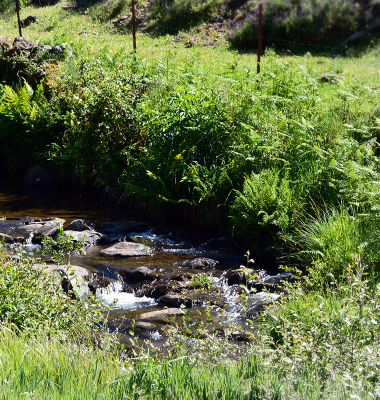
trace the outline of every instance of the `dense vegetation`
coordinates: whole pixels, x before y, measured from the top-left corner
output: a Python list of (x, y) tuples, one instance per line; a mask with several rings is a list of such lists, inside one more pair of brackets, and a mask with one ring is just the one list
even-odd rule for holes
[[(92, 185), (107, 191), (114, 187), (120, 198), (134, 200), (169, 222), (179, 220), (197, 227), (228, 233), (253, 251), (255, 260), (262, 265), (279, 265), (303, 277), (300, 283), (289, 289), (285, 299), (263, 315), (254, 342), (239, 348), (211, 333), (203, 344), (207, 351), (188, 349), (188, 340), (179, 340), (172, 351), (173, 359), (160, 362), (147, 353), (135, 362), (121, 360), (112, 344), (97, 351), (70, 329), (88, 306), (58, 295), (55, 303), (49, 303), (51, 285), (27, 264), (2, 259), (0, 268), (1, 304), (0, 374), (5, 398), (19, 398), (21, 393), (34, 393), (37, 398), (60, 398), (65, 393), (77, 398), (207, 398), (346, 398), (352, 394), (364, 399), (379, 396), (379, 230), (380, 192), (378, 146), (380, 125), (378, 60), (380, 53), (377, 35), (364, 38), (365, 46), (344, 48), (345, 58), (315, 55), (315, 47), (307, 47), (301, 56), (280, 55), (276, 48), (266, 48), (260, 75), (256, 75), (255, 55), (240, 54), (225, 46), (207, 48), (197, 45), (186, 48), (182, 43), (195, 32), (177, 30), (175, 37), (161, 36), (159, 28), (154, 35), (139, 34), (137, 55), (131, 51), (131, 39), (108, 21), (128, 5), (124, 2), (110, 1), (90, 6), (88, 16), (55, 7), (22, 9), (23, 17), (36, 12), (40, 22), (25, 29), (25, 35), (41, 44), (67, 43), (65, 58), (49, 66), (50, 74), (41, 81), (35, 79), (47, 58), (15, 60), (23, 66), (22, 80), (0, 84), (0, 136), (2, 152), (10, 171), (24, 173), (34, 164), (43, 163), (60, 179), (79, 185)], [(295, 2), (274, 2), (264, 10), (267, 24), (272, 9), (277, 19), (270, 27), (272, 36), (292, 41), (303, 37), (303, 46), (327, 40), (329, 29), (339, 26), (349, 34), (369, 17), (357, 12), (353, 2), (329, 2)], [(162, 8), (158, 2), (150, 10), (155, 19), (145, 31), (188, 14), (191, 26), (199, 27), (217, 14), (221, 3), (172, 1)], [(255, 4), (246, 3), (237, 29), (227, 38), (233, 46), (246, 47), (257, 18), (246, 14)], [(0, 33), (14, 37), (18, 33), (13, 16), (0, 19)], [(41, 326), (40, 314), (54, 322), (59, 312), (67, 316), (59, 327)], [(20, 353), (34, 328), (33, 352)], [(36, 309), (28, 309), (37, 282), (41, 290), (34, 302)], [(320, 78), (321, 73), (339, 75), (327, 82)], [(82, 325), (84, 331), (96, 320), (94, 315)], [(224, 354), (231, 354), (231, 362), (220, 363)], [(53, 337), (46, 346), (43, 329)], [(210, 376), (220, 376), (216, 386)], [(376, 11), (376, 2), (368, 3)], [(72, 383), (80, 375), (78, 386)]]

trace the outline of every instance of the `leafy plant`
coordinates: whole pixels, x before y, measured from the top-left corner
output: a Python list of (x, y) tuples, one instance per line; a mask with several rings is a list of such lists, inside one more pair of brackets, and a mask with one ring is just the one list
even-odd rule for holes
[(84, 249), (85, 243), (85, 238), (81, 241), (74, 241), (73, 235), (67, 235), (64, 230), (62, 226), (61, 226), (58, 231), (54, 238), (50, 236), (44, 236), (42, 240), (42, 253), (47, 256), (50, 256), (53, 261), (59, 266), (63, 261), (68, 269), (70, 266), (70, 261), (72, 253), (77, 254), (85, 253)]
[(298, 218), (303, 205), (302, 192), (297, 187), (291, 188), (289, 179), (286, 177), (280, 178), (279, 171), (265, 170), (258, 174), (253, 173), (245, 180), (242, 192), (236, 191), (237, 195), (231, 207), (231, 217), (235, 225), (235, 231), (247, 239), (252, 241), (259, 238), (262, 233), (269, 234), (274, 240), (279, 234), (283, 234), (294, 226)]
[(6, 156), (6, 161), (12, 170), (17, 171), (29, 166), (32, 161), (37, 162), (45, 158), (42, 153), (52, 141), (55, 136), (54, 128), (57, 128), (59, 118), (56, 113), (53, 106), (49, 103), (44, 94), (44, 86), (41, 82), (35, 91), (25, 80), (23, 85), (17, 89), (4, 85), (2, 99), (0, 103), (0, 139), (3, 145), (3, 151)]
[(195, 276), (191, 282), (189, 283), (188, 288), (191, 289), (208, 290), (212, 288), (213, 284), (213, 282), (211, 278), (206, 274), (200, 274), (196, 276)]
[(101, 319), (101, 311), (105, 306), (92, 298), (86, 300), (72, 300), (63, 293), (54, 274), (48, 274), (41, 269), (35, 266), (35, 260), (26, 258), (16, 261), (5, 256), (0, 259), (0, 321), (3, 323), (7, 322), (15, 327), (32, 331), (44, 328), (46, 333), (53, 332), (70, 336), (88, 336), (88, 329), (94, 321)]
[(126, 9), (129, 2), (128, 0), (107, 0), (94, 5), (89, 9), (89, 14), (94, 20), (102, 22), (106, 22), (118, 16), (123, 11)]

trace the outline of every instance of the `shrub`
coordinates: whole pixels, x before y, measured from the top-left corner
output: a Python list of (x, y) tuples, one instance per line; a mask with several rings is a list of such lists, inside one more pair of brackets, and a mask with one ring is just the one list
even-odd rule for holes
[(116, 17), (124, 11), (127, 7), (130, 1), (126, 0), (106, 0), (94, 5), (89, 9), (89, 15), (94, 19), (101, 22), (106, 22)]
[(259, 246), (259, 240), (263, 236), (269, 236), (273, 241), (290, 230), (294, 229), (296, 222), (302, 209), (303, 203), (302, 190), (296, 186), (291, 187), (291, 183), (287, 177), (288, 176), (280, 177), (280, 172), (275, 170), (264, 170), (258, 174), (253, 173), (245, 179), (242, 192), (236, 191), (236, 197), (231, 207), (231, 217), (234, 223), (234, 230), (242, 236), (248, 241)]
[(76, 61), (64, 78), (58, 92), (59, 99), (65, 111), (64, 120), (66, 131), (61, 140), (52, 143), (49, 156), (55, 166), (62, 171), (63, 175), (67, 175), (67, 166), (72, 172), (72, 178), (82, 183), (94, 183), (99, 186), (106, 184), (115, 185), (118, 178), (123, 169), (128, 162), (129, 153), (143, 141), (140, 131), (138, 106), (145, 88), (142, 75), (138, 74), (135, 69), (138, 62), (133, 55), (127, 55), (123, 64), (118, 58), (121, 53), (117, 53), (114, 59), (108, 56), (104, 59), (100, 56), (91, 62), (80, 60)]
[(102, 313), (103, 305), (91, 298), (87, 300), (72, 300), (64, 294), (57, 280), (57, 276), (46, 274), (42, 269), (34, 267), (35, 259), (24, 259), (20, 261), (15, 261), (3, 256), (0, 260), (0, 321), (6, 322), (19, 328), (27, 329), (32, 331), (43, 327), (48, 332), (65, 333), (75, 335), (84, 335), (93, 322), (102, 319)]
[(213, 282), (207, 274), (200, 274), (196, 276), (195, 276), (188, 286), (189, 289), (193, 289), (208, 290), (212, 288), (213, 284)]
[(235, 140), (231, 132), (231, 124), (228, 112), (228, 107), (223, 98), (213, 98), (213, 91), (193, 92), (180, 88), (171, 94), (167, 102), (158, 110), (145, 106), (145, 117), (148, 121), (145, 126), (147, 134), (145, 144), (135, 156), (134, 165), (127, 169), (123, 175), (122, 180), (129, 192), (156, 202), (170, 203), (186, 202), (195, 206), (199, 205), (205, 209), (209, 206), (214, 207), (224, 202), (233, 185), (229, 176), (233, 171), (233, 166), (229, 167), (230, 155), (230, 147)]
[[(299, 42), (303, 44), (330, 45), (337, 45), (356, 29), (360, 20), (359, 6), (349, 0), (336, 0), (332, 1), (326, 0), (321, 1), (309, 0), (268, 0), (263, 3), (264, 45), (269, 46), (273, 44), (279, 48), (287, 48), (292, 47), (292, 42)], [(247, 12), (243, 19), (235, 23), (228, 38), (232, 46), (240, 48), (256, 48), (258, 27), (258, 12), (255, 8)], [(316, 46), (313, 50), (320, 51), (323, 48)], [(338, 35), (333, 31), (339, 31)]]
[(60, 119), (59, 113), (55, 107), (54, 101), (48, 102), (44, 94), (44, 88), (41, 82), (35, 91), (26, 81), (22, 87), (14, 89), (7, 85), (3, 86), (3, 96), (0, 105), (0, 138), (7, 163), (12, 171), (21, 171), (26, 168), (33, 162), (37, 162), (47, 159), (43, 151), (47, 152), (47, 147), (55, 140), (56, 136), (59, 131)]
[[(360, 388), (367, 386), (366, 391), (373, 394), (377, 392), (379, 380), (379, 364), (377, 354), (380, 346), (379, 313), (379, 300), (380, 288), (373, 276), (363, 273), (363, 266), (358, 262), (354, 269), (347, 266), (346, 278), (337, 285), (331, 285), (326, 280), (322, 281), (316, 276), (308, 276), (303, 283), (289, 288), (283, 301), (278, 302), (263, 315), (259, 342), (263, 341), (271, 346), (272, 351), (263, 349), (263, 353), (267, 352), (268, 366), (273, 366), (273, 360), (281, 370), (309, 371), (315, 368), (319, 373), (320, 385), (326, 389), (325, 384), (335, 377), (341, 376), (340, 382), (348, 391), (359, 368), (361, 380), (353, 386)], [(327, 394), (324, 390), (324, 396), (336, 398)]]
[(211, 20), (215, 15), (216, 7), (222, 2), (219, 0), (208, 0), (199, 2), (192, 0), (154, 0), (151, 4), (149, 11), (151, 23), (151, 26), (164, 25), (163, 29), (172, 29), (171, 34), (180, 29), (187, 29), (194, 25)]

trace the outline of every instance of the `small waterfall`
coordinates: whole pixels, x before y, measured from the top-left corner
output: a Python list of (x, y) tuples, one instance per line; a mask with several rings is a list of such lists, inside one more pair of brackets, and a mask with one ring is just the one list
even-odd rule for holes
[(156, 305), (157, 303), (154, 299), (146, 297), (136, 297), (134, 293), (130, 293), (122, 292), (123, 288), (123, 283), (120, 281), (114, 281), (107, 286), (107, 288), (97, 289), (96, 292), (96, 296), (101, 298), (105, 300), (108, 304), (114, 304), (114, 308), (132, 310)]

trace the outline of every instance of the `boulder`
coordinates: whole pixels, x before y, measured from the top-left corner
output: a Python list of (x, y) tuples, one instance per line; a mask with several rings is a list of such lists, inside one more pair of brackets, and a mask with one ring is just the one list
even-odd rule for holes
[(202, 257), (198, 257), (193, 259), (185, 261), (182, 265), (183, 267), (193, 269), (202, 269), (200, 270), (207, 269), (211, 269), (216, 267), (219, 265), (219, 261), (214, 260), (209, 258)]
[(151, 323), (142, 321), (137, 321), (134, 326), (135, 328), (142, 329), (154, 329), (155, 327), (155, 325)]
[(143, 245), (138, 243), (128, 242), (120, 242), (110, 247), (102, 250), (101, 249), (100, 254), (105, 256), (120, 257), (136, 257), (147, 256), (151, 255), (150, 249)]
[(185, 286), (182, 282), (172, 281), (166, 277), (154, 282), (147, 288), (146, 288), (138, 294), (140, 297), (144, 296), (153, 298), (158, 299), (163, 296), (170, 293), (170, 294), (177, 293), (181, 292)]
[(165, 317), (169, 317), (175, 315), (180, 315), (185, 313), (179, 308), (169, 308), (167, 309), (166, 309), (155, 311), (148, 312), (144, 313), (139, 316), (138, 321), (144, 320), (155, 319)]
[(249, 297), (247, 301), (249, 307), (246, 312), (247, 316), (252, 317), (257, 316), (260, 312), (264, 311), (267, 307), (273, 304), (274, 304), (274, 302), (280, 298), (280, 295), (272, 293), (262, 292)]
[(56, 55), (59, 56), (63, 57), (65, 54), (65, 52), (70, 57), (74, 56), (74, 52), (72, 48), (68, 44), (64, 43), (55, 46), (54, 50)]
[(74, 242), (84, 241), (86, 246), (94, 245), (97, 244), (100, 239), (102, 235), (100, 233), (93, 231), (89, 230), (81, 231), (81, 232), (70, 230), (65, 230), (63, 233), (67, 236), (71, 236)]
[(54, 55), (55, 53), (54, 47), (53, 47), (49, 45), (41, 45), (41, 44), (34, 47), (30, 54), (30, 57), (33, 57), (40, 53), (47, 53), (50, 55)]
[(34, 243), (40, 243), (42, 238), (46, 236), (54, 236), (58, 231), (60, 227), (64, 224), (65, 220), (58, 218), (48, 218), (46, 219), (32, 219), (22, 224), (24, 230), (30, 233), (33, 239), (32, 239)]
[(158, 300), (159, 303), (168, 307), (174, 307), (178, 308), (182, 305), (184, 305), (188, 308), (192, 307), (193, 303), (192, 299), (188, 298), (184, 298), (183, 296), (176, 294), (167, 294), (165, 295), (160, 297)]
[(129, 268), (118, 270), (119, 274), (123, 277), (124, 280), (128, 280), (131, 283), (136, 283), (144, 281), (153, 281), (162, 278), (162, 274), (159, 273), (146, 267), (129, 267)]
[(78, 219), (73, 221), (64, 229), (67, 230), (68, 230), (80, 232), (88, 230), (92, 231), (93, 229), (93, 224), (92, 224), (89, 222), (82, 219)]
[(32, 24), (33, 23), (37, 22), (38, 18), (38, 16), (36, 15), (30, 15), (23, 20), (21, 22), (22, 27), (25, 28)]
[(29, 169), (29, 170), (25, 176), (24, 180), (24, 184), (28, 186), (45, 186), (50, 185), (53, 183), (53, 179), (49, 171), (42, 165), (37, 165)]
[(88, 284), (91, 275), (89, 271), (83, 267), (72, 265), (68, 267), (64, 265), (42, 264), (35, 264), (34, 267), (42, 269), (45, 272), (49, 274), (55, 274), (59, 280), (63, 290), (66, 294), (70, 294), (76, 298), (87, 298), (90, 292)]
[(250, 281), (248, 286), (251, 288), (255, 288), (257, 292), (260, 292), (264, 290), (271, 292), (273, 292), (277, 291), (282, 282), (286, 281), (290, 281), (293, 277), (292, 273), (287, 272), (283, 272), (273, 276), (271, 275), (264, 276), (264, 277), (257, 280), (254, 280)]
[(246, 285), (250, 277), (256, 275), (256, 272), (252, 269), (241, 267), (241, 268), (234, 270), (229, 271), (226, 276), (228, 284), (229, 285), (242, 284)]
[(2, 233), (0, 233), (0, 243), (3, 243), (10, 244), (14, 243), (16, 238), (6, 234)]
[(29, 55), (32, 50), (35, 46), (35, 43), (29, 39), (22, 37), (16, 37), (13, 42), (13, 44), (12, 53), (17, 52), (18, 54)]
[(10, 49), (12, 45), (13, 42), (11, 38), (3, 35), (0, 35), (0, 50), (2, 50), (4, 52)]
[(38, 225), (34, 232), (34, 236), (33, 241), (37, 241), (47, 236), (52, 236), (56, 235), (56, 234), (62, 225), (62, 224), (52, 221), (48, 222), (43, 225)]

